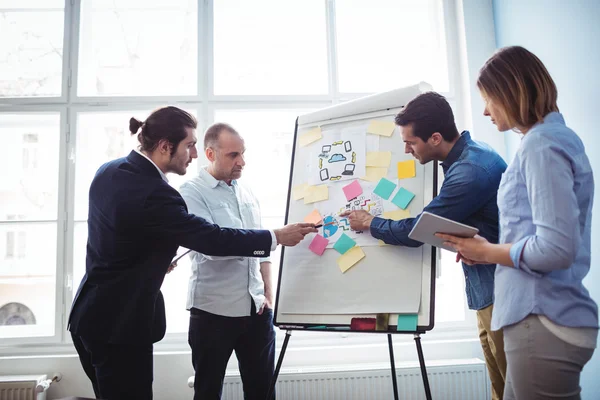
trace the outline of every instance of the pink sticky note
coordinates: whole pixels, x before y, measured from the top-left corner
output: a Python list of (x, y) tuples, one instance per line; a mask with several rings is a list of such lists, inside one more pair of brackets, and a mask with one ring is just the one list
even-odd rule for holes
[(348, 201), (357, 197), (363, 193), (363, 191), (358, 180), (355, 180), (350, 184), (343, 187), (343, 190), (346, 197)]
[(316, 254), (320, 256), (323, 254), (328, 244), (329, 240), (325, 238), (319, 234), (317, 234), (313, 239), (309, 246), (309, 249)]

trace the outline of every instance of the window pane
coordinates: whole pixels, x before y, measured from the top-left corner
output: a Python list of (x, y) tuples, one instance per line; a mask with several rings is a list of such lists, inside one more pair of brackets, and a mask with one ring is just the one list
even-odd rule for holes
[(344, 92), (375, 92), (389, 90), (427, 80), (438, 91), (448, 91), (448, 73), (442, 4), (441, 0), (373, 0), (368, 2), (360, 0), (336, 0), (336, 18), (339, 82), (339, 91)]
[(148, 2), (141, 0), (124, 0), (117, 2), (105, 0), (82, 1), (80, 31), (78, 96), (112, 96), (197, 95), (198, 35), (197, 1), (179, 0), (164, 0)]
[[(149, 115), (149, 111), (133, 110), (117, 112), (82, 112), (77, 115), (77, 127), (75, 165), (75, 220), (87, 220), (89, 187), (96, 172), (101, 165), (116, 158), (127, 156), (131, 150), (136, 149), (139, 144), (136, 135), (131, 135), (129, 131), (129, 119), (133, 116), (142, 120)], [(168, 174), (169, 183), (177, 189), (180, 184), (188, 178), (174, 174)], [(197, 162), (195, 159), (188, 168), (188, 173), (197, 171)], [(197, 114), (192, 110), (188, 110), (193, 115)]]
[(3, 1), (0, 4), (0, 39), (0, 73), (0, 97), (38, 97), (43, 96), (56, 97), (61, 95), (63, 47), (64, 1), (43, 2)]
[(54, 335), (56, 260), (57, 236), (57, 226), (55, 222), (49, 223), (38, 223), (14, 222), (0, 224), (0, 338), (43, 336), (49, 336)]
[(325, 2), (321, 0), (286, 1), (270, 0), (219, 0), (214, 2), (214, 94), (219, 95), (281, 95), (326, 94), (328, 89), (326, 30)]
[(0, 220), (57, 220), (58, 197), (59, 154), (60, 132), (60, 117), (59, 113), (43, 114), (22, 113), (24, 114), (2, 114), (0, 118), (0, 137), (7, 150), (0, 159), (0, 168), (3, 172), (0, 178)]

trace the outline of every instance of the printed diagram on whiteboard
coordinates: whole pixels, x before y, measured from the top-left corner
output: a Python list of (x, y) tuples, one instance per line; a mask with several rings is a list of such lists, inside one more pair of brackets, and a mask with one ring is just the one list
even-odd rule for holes
[[(335, 243), (343, 233), (356, 241), (359, 246), (378, 246), (379, 242), (375, 239), (367, 232), (351, 230), (347, 217), (340, 217), (340, 214), (345, 211), (361, 210), (365, 210), (374, 216), (381, 216), (384, 211), (384, 203), (382, 198), (373, 193), (369, 190), (357, 197), (349, 201), (336, 199), (328, 204), (319, 205), (318, 207), (323, 217), (322, 235), (329, 240), (328, 248), (332, 248)], [(337, 197), (333, 192), (333, 197)], [(338, 204), (337, 208), (334, 204)], [(343, 204), (340, 208), (339, 204)]]
[(315, 150), (310, 160), (311, 184), (326, 184), (332, 182), (354, 179), (365, 175), (365, 136), (355, 134), (336, 139), (322, 140), (319, 148)]

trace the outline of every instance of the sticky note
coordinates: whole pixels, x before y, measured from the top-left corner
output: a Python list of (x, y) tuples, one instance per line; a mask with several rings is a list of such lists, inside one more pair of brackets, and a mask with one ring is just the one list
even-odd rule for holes
[(385, 178), (381, 178), (381, 179), (373, 191), (376, 194), (384, 199), (388, 200), (390, 196), (395, 189), (396, 188), (396, 184), (392, 182)]
[(374, 121), (371, 121), (367, 130), (367, 133), (375, 134), (388, 137), (392, 135), (395, 129), (395, 125), (393, 121), (372, 120)]
[(309, 223), (318, 224), (322, 221), (322, 217), (318, 210), (315, 209), (304, 218), (304, 222)]
[(317, 234), (313, 239), (309, 245), (309, 249), (314, 253), (320, 256), (323, 254), (329, 242), (330, 241), (326, 238), (325, 238), (319, 234)]
[(381, 246), (387, 246), (387, 244), (382, 240), (378, 240), (378, 245)]
[(391, 160), (391, 152), (366, 152), (366, 166), (377, 167), (389, 167)]
[(398, 174), (398, 179), (412, 178), (416, 176), (415, 161), (416, 160), (407, 160), (409, 161), (398, 162), (397, 166)]
[(417, 327), (418, 315), (416, 314), (400, 314), (398, 317), (397, 327), (397, 331), (416, 331)]
[(384, 212), (382, 215), (383, 218), (388, 219), (395, 220), (395, 221), (404, 219), (409, 218), (410, 218), (410, 214), (408, 210), (400, 209), (401, 210), (390, 211)]
[(293, 200), (299, 200), (303, 198), (304, 198), (306, 189), (310, 186), (306, 183), (305, 183), (294, 186), (292, 189), (292, 196)]
[(319, 185), (317, 186), (310, 186), (306, 189), (304, 199), (304, 204), (308, 204), (320, 201), (327, 200), (328, 198), (328, 187), (325, 185)]
[(412, 200), (415, 196), (413, 193), (401, 187), (391, 201), (396, 205), (402, 209), (406, 209)]
[(344, 273), (353, 266), (365, 257), (365, 254), (359, 246), (355, 246), (337, 259), (337, 263), (342, 273)]
[(345, 254), (345, 253), (356, 245), (356, 243), (354, 240), (344, 233), (341, 236), (336, 242), (333, 247), (333, 248), (341, 254)]
[(387, 175), (388, 168), (384, 167), (368, 167), (367, 165), (366, 170), (366, 175), (362, 177), (360, 177), (360, 179), (372, 182), (376, 182), (380, 180), (382, 178), (386, 177)]
[(309, 144), (321, 139), (322, 137), (321, 127), (316, 127), (299, 136), (299, 145), (302, 147), (306, 146)]
[(363, 193), (363, 190), (358, 180), (356, 180), (349, 184), (347, 185), (342, 188), (347, 200), (349, 201), (357, 197)]

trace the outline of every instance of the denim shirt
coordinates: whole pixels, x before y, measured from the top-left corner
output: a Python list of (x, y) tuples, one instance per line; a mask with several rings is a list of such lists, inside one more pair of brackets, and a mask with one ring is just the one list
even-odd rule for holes
[[(469, 131), (464, 131), (441, 165), (445, 176), (444, 181), (438, 195), (422, 210), (478, 228), (479, 234), (492, 243), (498, 243), (499, 230), (498, 221), (497, 192), (501, 178), (507, 166), (504, 160), (489, 146), (472, 140)], [(494, 303), (494, 282), (495, 264), (480, 264), (470, 266), (462, 263), (466, 281), (466, 293), (469, 309), (480, 310)], [(389, 244), (417, 247), (423, 243), (409, 239), (408, 235), (417, 221), (418, 217), (394, 221), (375, 217), (370, 226), (371, 235)]]

